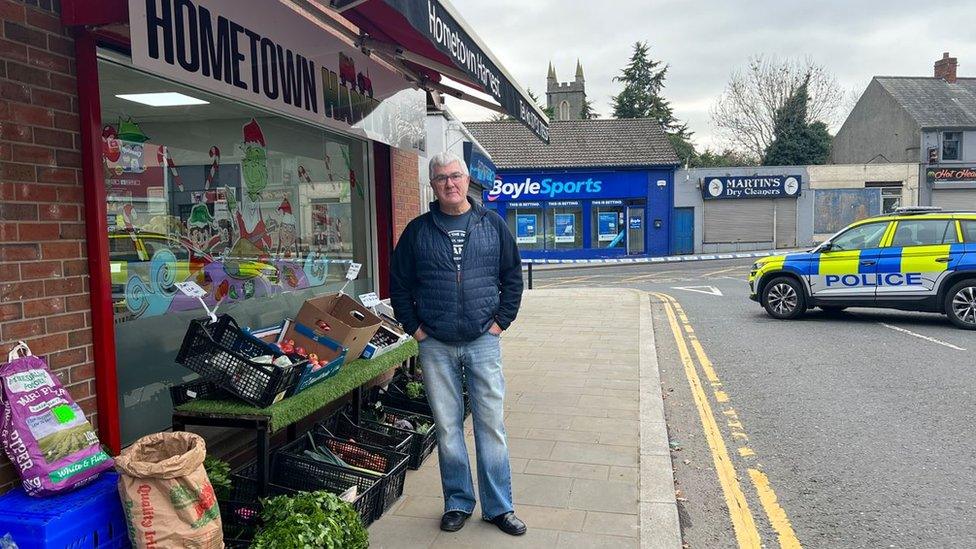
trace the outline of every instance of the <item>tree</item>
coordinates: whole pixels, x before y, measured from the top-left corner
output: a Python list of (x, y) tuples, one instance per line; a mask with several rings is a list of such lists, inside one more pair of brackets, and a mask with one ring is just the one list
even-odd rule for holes
[(790, 165), (823, 164), (829, 157), (831, 138), (824, 123), (820, 121), (808, 122), (808, 104), (810, 99), (808, 91), (809, 80), (805, 80), (776, 113), (773, 140), (763, 159), (763, 165)]
[(584, 98), (584, 102), (580, 113), (580, 117), (585, 120), (598, 118), (600, 116), (595, 111), (591, 100)]
[(662, 61), (653, 61), (649, 55), (649, 48), (646, 42), (636, 42), (628, 65), (613, 80), (624, 84), (623, 90), (613, 98), (613, 116), (617, 118), (653, 118), (660, 123), (683, 163), (688, 165), (695, 156), (694, 146), (690, 140), (693, 133), (675, 117), (671, 104), (662, 96), (668, 65), (661, 66)]
[[(546, 114), (550, 121), (554, 119), (554, 109), (545, 107), (541, 103), (537, 95), (533, 92), (531, 88), (526, 88), (526, 92), (529, 97), (538, 107), (541, 110)], [(507, 114), (498, 112), (492, 115), (489, 120), (493, 122), (514, 120), (514, 118)]]
[(720, 152), (716, 152), (707, 148), (702, 152), (697, 154), (690, 164), (691, 167), (702, 168), (727, 167), (740, 166), (754, 166), (758, 165), (758, 160), (742, 154), (731, 149), (726, 148)]
[(838, 112), (842, 107), (845, 94), (834, 77), (822, 66), (814, 63), (809, 59), (790, 58), (783, 60), (758, 56), (751, 57), (745, 70), (732, 71), (728, 85), (722, 96), (711, 109), (711, 120), (728, 143), (730, 148), (756, 158), (763, 158), (774, 139), (774, 131), (777, 113), (805, 81), (809, 96), (805, 123), (811, 123), (818, 120), (829, 126), (837, 121)]

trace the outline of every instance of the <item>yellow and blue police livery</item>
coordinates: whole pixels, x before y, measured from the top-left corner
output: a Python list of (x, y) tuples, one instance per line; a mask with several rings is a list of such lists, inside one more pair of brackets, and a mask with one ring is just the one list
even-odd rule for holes
[(749, 276), (750, 298), (760, 303), (771, 317), (791, 320), (802, 315), (809, 308), (818, 307), (827, 312), (838, 312), (848, 307), (877, 307), (945, 314), (956, 326), (976, 331), (976, 212), (945, 212), (937, 208), (900, 208), (894, 214), (865, 219), (852, 224), (809, 252), (763, 258), (754, 264)]

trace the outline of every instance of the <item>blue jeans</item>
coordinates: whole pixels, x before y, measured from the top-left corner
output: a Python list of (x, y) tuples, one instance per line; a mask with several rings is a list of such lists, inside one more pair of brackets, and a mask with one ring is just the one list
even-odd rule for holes
[(462, 371), (466, 380), (471, 401), (475, 436), (479, 492), (483, 518), (490, 519), (513, 510), (509, 456), (503, 417), (505, 386), (502, 369), (499, 337), (487, 333), (472, 342), (454, 344), (442, 342), (429, 337), (419, 344), (419, 357), (429, 402), (433, 411), (437, 428), (439, 464), (446, 512), (455, 510), (471, 514), (476, 504), (464, 434), (463, 414)]

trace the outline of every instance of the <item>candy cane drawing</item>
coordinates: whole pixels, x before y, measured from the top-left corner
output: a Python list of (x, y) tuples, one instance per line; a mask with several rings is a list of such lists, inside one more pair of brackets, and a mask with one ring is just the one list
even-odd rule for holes
[(300, 180), (310, 184), (312, 182), (311, 178), (306, 169), (303, 165), (298, 165), (298, 176)]
[(332, 190), (337, 191), (339, 187), (339, 183), (335, 181), (335, 180), (331, 165), (331, 157), (326, 150), (324, 157), (326, 172), (329, 180), (332, 184)]
[(347, 149), (342, 149), (342, 154), (348, 170), (349, 170), (349, 178), (350, 186), (355, 189), (360, 198), (364, 198), (364, 192), (361, 185), (357, 184), (356, 176), (351, 164), (351, 160), (350, 155)]
[(159, 147), (157, 153), (157, 160), (160, 165), (166, 167), (170, 172), (174, 182), (180, 192), (184, 191), (182, 180), (177, 170), (172, 158), (168, 153), (168, 149), (164, 147)]
[(122, 209), (122, 216), (125, 228), (130, 237), (133, 242), (136, 242), (137, 240), (134, 224), (134, 218), (135, 214), (133, 204), (125, 204)]
[(205, 179), (205, 190), (209, 190), (214, 181), (218, 179), (219, 172), (220, 152), (219, 148), (216, 146), (212, 146), (209, 151), (209, 155), (212, 160), (212, 162), (209, 168), (208, 173)]

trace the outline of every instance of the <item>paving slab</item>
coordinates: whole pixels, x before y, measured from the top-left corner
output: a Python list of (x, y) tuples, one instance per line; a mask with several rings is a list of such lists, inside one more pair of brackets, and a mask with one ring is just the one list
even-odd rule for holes
[[(505, 417), (513, 475), (513, 498), (518, 515), (528, 524), (528, 534), (513, 539), (480, 520), (480, 506), (462, 530), (452, 533), (441, 532), (437, 525), (443, 506), (436, 452), (419, 471), (409, 471), (402, 499), (370, 527), (371, 547), (426, 548), (562, 547), (677, 548), (681, 545), (657, 364), (647, 294), (627, 289), (579, 289), (527, 290), (517, 322), (502, 336), (506, 383)], [(589, 320), (593, 312), (613, 307), (615, 326), (606, 326)], [(474, 473), (474, 446), (470, 419), (466, 426), (466, 439)]]

